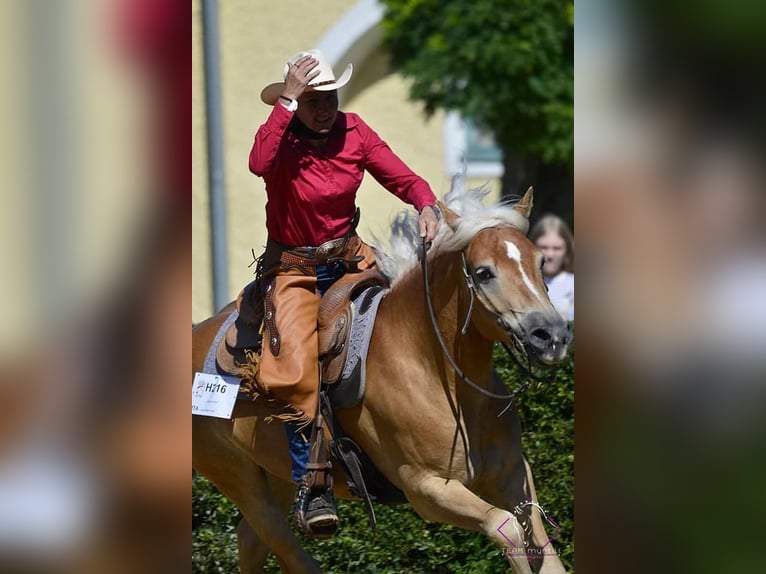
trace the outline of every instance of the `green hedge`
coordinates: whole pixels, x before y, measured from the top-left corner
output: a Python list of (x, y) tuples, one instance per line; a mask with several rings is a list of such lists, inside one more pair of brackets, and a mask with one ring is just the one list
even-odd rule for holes
[[(353, 501), (338, 501), (343, 526), (333, 538), (326, 540), (304, 540), (306, 548), (323, 566), (328, 574), (437, 574), (458, 573), (487, 574), (508, 571), (501, 553), (481, 535), (441, 524), (423, 522), (408, 505), (393, 507), (376, 506), (378, 532), (374, 535), (369, 529), (363, 504)], [(516, 402), (522, 421), (524, 451), (533, 469), (539, 500), (545, 511), (562, 527), (555, 543), (568, 572), (574, 572), (573, 523), (574, 465), (574, 394), (573, 358), (556, 369), (556, 381), (526, 390)], [(193, 472), (193, 549), (192, 559), (193, 573), (230, 573), (238, 571), (235, 529), (240, 517), (236, 508), (202, 477)], [(520, 382), (504, 353), (496, 353), (495, 365), (510, 389)], [(279, 569), (271, 556), (266, 573), (278, 573)]]

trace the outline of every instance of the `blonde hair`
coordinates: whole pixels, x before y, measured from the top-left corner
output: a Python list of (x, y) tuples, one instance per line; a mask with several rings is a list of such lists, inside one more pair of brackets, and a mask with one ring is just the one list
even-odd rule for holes
[(539, 238), (549, 232), (553, 232), (564, 240), (566, 248), (566, 256), (564, 260), (563, 270), (569, 272), (573, 272), (574, 264), (574, 240), (572, 231), (563, 219), (553, 214), (546, 214), (536, 222), (529, 234), (529, 239), (536, 244)]

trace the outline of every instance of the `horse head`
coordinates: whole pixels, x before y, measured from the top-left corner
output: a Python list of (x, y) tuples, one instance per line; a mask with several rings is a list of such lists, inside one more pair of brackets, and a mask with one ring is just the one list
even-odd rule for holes
[(499, 340), (510, 344), (540, 365), (554, 365), (565, 358), (571, 335), (568, 325), (554, 308), (548, 297), (541, 270), (543, 255), (526, 236), (533, 199), (532, 187), (513, 207), (501, 206), (481, 217), (460, 216), (444, 204), (440, 204), (444, 219), (454, 236), (445, 241), (461, 247), (462, 264), (470, 297), (474, 297), (482, 304), (474, 311), (473, 324), (481, 335), (490, 340)]

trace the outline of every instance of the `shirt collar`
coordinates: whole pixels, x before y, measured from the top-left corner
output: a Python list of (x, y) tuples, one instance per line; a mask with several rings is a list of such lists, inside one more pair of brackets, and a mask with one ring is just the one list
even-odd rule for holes
[[(348, 114), (338, 111), (335, 123), (334, 123), (328, 138), (332, 138), (336, 134), (342, 131), (350, 131), (356, 129), (359, 123), (358, 115), (354, 114)], [(288, 137), (296, 141), (301, 141), (293, 132), (288, 130)]]

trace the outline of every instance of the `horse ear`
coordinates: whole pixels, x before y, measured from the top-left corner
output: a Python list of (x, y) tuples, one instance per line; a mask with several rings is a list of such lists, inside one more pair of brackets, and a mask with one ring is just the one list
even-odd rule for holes
[(531, 214), (532, 209), (533, 205), (533, 196), (534, 194), (532, 185), (530, 186), (524, 195), (515, 205), (513, 209), (522, 215), (528, 220)]
[(448, 208), (445, 204), (440, 201), (437, 201), (437, 205), (441, 213), (444, 220), (453, 231), (455, 230), (457, 222), (460, 216)]

